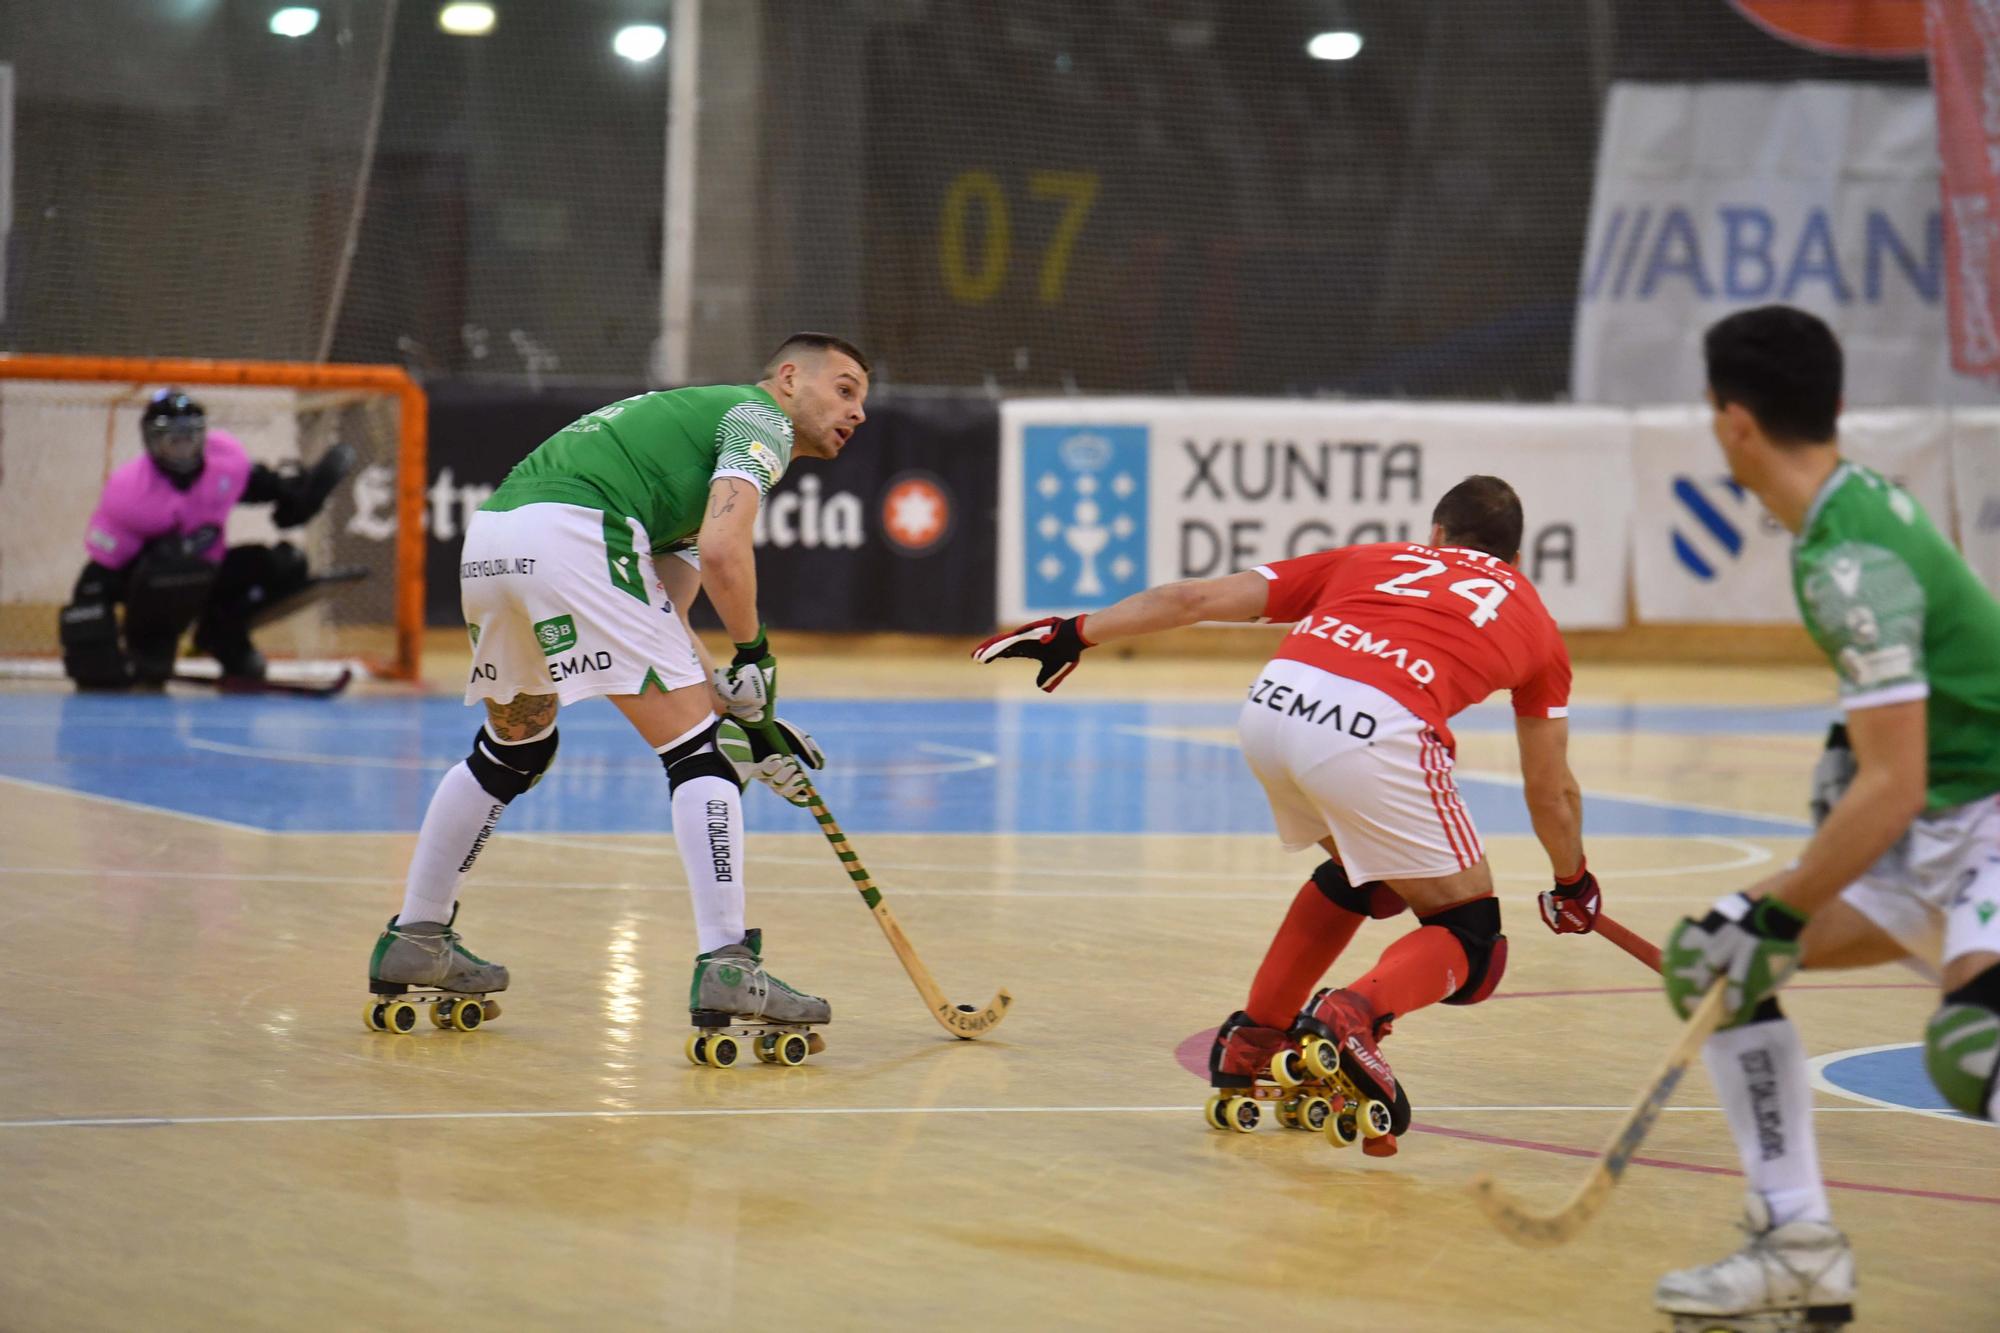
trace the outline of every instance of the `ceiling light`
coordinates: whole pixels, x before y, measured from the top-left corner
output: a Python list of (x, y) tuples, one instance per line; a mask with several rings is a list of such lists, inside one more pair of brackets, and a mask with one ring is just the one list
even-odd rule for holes
[(634, 24), (622, 28), (614, 35), (613, 50), (618, 56), (636, 63), (642, 63), (656, 58), (666, 46), (667, 32), (656, 24)]
[(1315, 59), (1331, 61), (1342, 61), (1354, 58), (1362, 50), (1363, 40), (1360, 34), (1352, 31), (1330, 31), (1317, 34), (1308, 43), (1306, 49), (1308, 54)]
[(273, 34), (290, 38), (301, 38), (316, 30), (320, 17), (319, 10), (309, 7), (287, 7), (276, 10), (269, 18), (268, 29)]
[(438, 16), (438, 27), (450, 35), (469, 36), (487, 35), (495, 24), (495, 11), (491, 5), (465, 0), (459, 0), (441, 7)]

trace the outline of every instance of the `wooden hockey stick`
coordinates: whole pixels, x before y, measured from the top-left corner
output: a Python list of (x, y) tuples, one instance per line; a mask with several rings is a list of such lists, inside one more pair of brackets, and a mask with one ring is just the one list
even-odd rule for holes
[[(805, 764), (799, 763), (799, 771), (805, 782), (807, 805), (821, 829), (934, 1018), (946, 1030), (962, 1040), (973, 1040), (990, 1032), (1004, 1020), (1011, 1005), (1011, 994), (1002, 986), (984, 1008), (949, 1002), (915, 951), (857, 856), (807, 776)], [(772, 747), (785, 754), (792, 753), (775, 727), (766, 724), (762, 731)]]
[(1661, 954), (1659, 948), (1600, 911), (1595, 920), (1594, 931), (1608, 940), (1657, 973), (1661, 966)]
[(1471, 1186), (1485, 1214), (1508, 1238), (1525, 1245), (1556, 1245), (1570, 1241), (1597, 1212), (1625, 1170), (1696, 1055), (1722, 1020), (1727, 979), (1722, 977), (1714, 983), (1683, 1028), (1678, 1041), (1647, 1084), (1637, 1104), (1626, 1114), (1587, 1178), (1557, 1211), (1547, 1214), (1531, 1213), (1503, 1193), (1491, 1177), (1482, 1173)]

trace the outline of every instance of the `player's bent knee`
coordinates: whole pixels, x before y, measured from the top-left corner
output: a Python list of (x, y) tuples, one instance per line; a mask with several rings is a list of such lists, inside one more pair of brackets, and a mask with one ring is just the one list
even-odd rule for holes
[(1352, 884), (1343, 866), (1329, 858), (1314, 870), (1311, 881), (1334, 906), (1357, 915), (1387, 920), (1405, 910), (1407, 903), (1384, 882), (1377, 879), (1358, 886)]
[(693, 778), (704, 776), (720, 777), (740, 789), (743, 784), (734, 765), (718, 749), (716, 744), (720, 723), (713, 722), (697, 734), (659, 753), (670, 784), (670, 791)]
[(506, 743), (496, 739), (483, 724), (477, 733), (466, 764), (481, 787), (496, 800), (505, 804), (529, 790), (550, 768), (557, 752), (559, 737), (558, 729), (552, 725), (544, 735), (518, 743)]
[(1448, 1004), (1469, 1006), (1492, 996), (1504, 974), (1507, 957), (1507, 940), (1500, 930), (1501, 914), (1498, 899), (1490, 895), (1418, 918), (1424, 925), (1445, 927), (1457, 937), (1467, 956), (1468, 974), (1466, 981), (1442, 1002)]
[(1994, 966), (1963, 987), (1946, 995), (1942, 1005), (1928, 1022), (1925, 1035), (1925, 1061), (1928, 1074), (1940, 1094), (1958, 1111), (1982, 1118), (1990, 1117), (1996, 1083), (2000, 1083), (2000, 965)]

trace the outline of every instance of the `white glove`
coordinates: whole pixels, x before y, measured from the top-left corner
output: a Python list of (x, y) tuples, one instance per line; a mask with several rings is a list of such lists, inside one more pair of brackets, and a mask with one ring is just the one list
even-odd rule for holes
[[(783, 719), (774, 719), (769, 728), (747, 727), (732, 716), (719, 723), (716, 747), (732, 763), (742, 784), (759, 780), (788, 802), (802, 807), (809, 803), (810, 782), (804, 770), (824, 768), (825, 756), (811, 736)], [(770, 738), (774, 730), (791, 753), (778, 749)]]
[(762, 629), (751, 643), (737, 645), (737, 651), (731, 662), (715, 669), (713, 676), (714, 687), (726, 710), (733, 716), (753, 724), (766, 722), (774, 716), (777, 667)]

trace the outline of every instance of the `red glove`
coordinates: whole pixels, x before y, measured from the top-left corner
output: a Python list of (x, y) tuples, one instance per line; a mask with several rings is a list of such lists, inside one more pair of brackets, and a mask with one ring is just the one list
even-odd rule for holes
[(1028, 658), (1040, 664), (1035, 684), (1046, 692), (1053, 692), (1076, 666), (1083, 651), (1093, 645), (1083, 637), (1081, 630), (1084, 616), (1065, 619), (1044, 618), (991, 637), (973, 649), (972, 658), (984, 664), (1005, 657)]
[(1592, 932), (1601, 907), (1601, 892), (1593, 875), (1588, 871), (1587, 864), (1581, 863), (1574, 875), (1568, 879), (1557, 878), (1553, 889), (1539, 894), (1538, 899), (1540, 914), (1545, 924), (1556, 934)]

